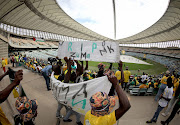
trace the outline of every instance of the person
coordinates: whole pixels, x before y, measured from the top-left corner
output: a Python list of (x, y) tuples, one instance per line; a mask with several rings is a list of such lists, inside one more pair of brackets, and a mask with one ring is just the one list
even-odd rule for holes
[(34, 122), (33, 122), (35, 118), (36, 116), (37, 118), (37, 112), (38, 104), (37, 100), (33, 99), (35, 100), (30, 100), (25, 96), (21, 97), (18, 97), (15, 103), (15, 106), (17, 110), (20, 114), (14, 116), (15, 125), (34, 125)]
[(148, 88), (147, 84), (147, 80), (148, 79), (144, 80), (143, 85), (142, 83), (139, 87), (140, 89), (143, 88)]
[(117, 120), (123, 116), (130, 108), (131, 106), (128, 99), (126, 95), (123, 91), (116, 77), (114, 76), (109, 76), (108, 78), (110, 82), (111, 82), (115, 89), (117, 93), (119, 100), (119, 108), (114, 111), (112, 111), (112, 110), (115, 105), (115, 98), (111, 96), (109, 96), (104, 92), (98, 92), (91, 96), (90, 100), (91, 110), (86, 113), (84, 120), (84, 125), (111, 125), (115, 124)]
[(171, 72), (167, 71), (166, 70), (166, 75), (162, 77), (164, 78), (161, 79), (161, 85), (159, 89), (157, 95), (156, 93), (155, 101), (158, 101), (159, 98), (163, 92), (167, 85), (167, 80), (169, 76), (169, 73)]
[(98, 66), (99, 72), (98, 70), (97, 77), (101, 77), (104, 76), (104, 72), (105, 64), (101, 63), (99, 63)]
[(2, 67), (5, 74), (6, 70), (5, 67), (6, 63), (3, 57), (2, 60)]
[(13, 54), (12, 57), (12, 67), (14, 67), (15, 59)]
[[(121, 87), (124, 81), (124, 76), (123, 67), (122, 69), (123, 64), (122, 61), (119, 61), (118, 65), (118, 69), (119, 69), (118, 75), (120, 75), (120, 80), (118, 77), (116, 73), (117, 73), (116, 71), (115, 75), (119, 83), (120, 86), (121, 84)], [(110, 92), (109, 92), (108, 96), (113, 96), (115, 94), (114, 91), (114, 86), (111, 86)], [(120, 73), (122, 74), (119, 74)]]
[(153, 82), (152, 77), (150, 77), (148, 83), (147, 84), (147, 88), (155, 87), (154, 86), (154, 80)]
[[(15, 78), (13, 82), (4, 89), (5, 90), (0, 91), (0, 96), (1, 94), (0, 99), (0, 103), (4, 102), (7, 98), (11, 92), (16, 86), (20, 84), (20, 82), (23, 78), (23, 71), (22, 70), (18, 70), (15, 74)], [(0, 76), (0, 80), (2, 80), (4, 76), (8, 75), (9, 73), (9, 71), (6, 72), (6, 73)]]
[(175, 96), (177, 90), (179, 85), (179, 76), (178, 75), (174, 75), (174, 78), (171, 77), (173, 81), (173, 97), (168, 104), (168, 107), (164, 113), (161, 114), (165, 117), (169, 114), (169, 112), (173, 106), (174, 102), (175, 103), (177, 99)]
[(139, 83), (137, 79), (137, 77), (136, 77), (128, 84), (127, 88), (129, 88), (129, 86), (137, 86)]
[[(51, 90), (50, 87), (50, 78), (49, 77), (51, 73), (52, 69), (52, 65), (47, 65), (46, 67), (41, 70), (41, 72), (46, 82), (47, 89), (48, 91)], [(49, 64), (50, 64), (50, 63), (49, 62)]]
[(16, 53), (14, 58), (15, 62), (17, 68), (19, 64), (19, 58), (17, 54)]
[(26, 55), (24, 55), (23, 59), (26, 63), (27, 59)]
[(156, 93), (156, 95), (159, 89), (160, 84), (160, 80), (158, 78), (156, 81), (155, 79), (154, 88), (154, 93)]
[(147, 76), (144, 71), (143, 74), (141, 77), (141, 82), (143, 83), (147, 78)]
[[(80, 78), (78, 76), (82, 75), (83, 71), (83, 64), (81, 65), (77, 62), (79, 61), (74, 60), (76, 61), (71, 60), (71, 58), (68, 59), (67, 57), (64, 57), (64, 61), (65, 60), (67, 64), (67, 68), (64, 79), (64, 83), (70, 83), (68, 82), (75, 83), (81, 82), (81, 80), (77, 80)], [(60, 116), (60, 110), (61, 110), (63, 106), (65, 106), (67, 114), (66, 115), (63, 119), (64, 122), (71, 122), (72, 120), (68, 118), (72, 115), (70, 114), (74, 114), (76, 117), (76, 122), (78, 125), (82, 125), (81, 121), (80, 120), (81, 115), (77, 112), (66, 106), (65, 105), (58, 102), (58, 107), (56, 112), (56, 116)], [(77, 65), (77, 67), (73, 65), (75, 65), (74, 63), (78, 64)], [(74, 70), (73, 68), (74, 68), (75, 68)], [(73, 70), (72, 72), (72, 68)]]
[(121, 70), (119, 66), (118, 65), (118, 69), (115, 73), (115, 75), (118, 81), (119, 81), (119, 85), (121, 85), (122, 87), (123, 88), (123, 83), (121, 84)]
[(162, 125), (166, 125), (167, 124), (168, 125), (175, 116), (177, 112), (179, 115), (179, 111), (178, 111), (180, 107), (180, 86), (179, 86), (175, 96), (179, 98), (178, 99), (171, 113), (171, 114), (166, 121), (161, 121), (161, 123)]
[(162, 96), (161, 97), (161, 98), (158, 103), (159, 104), (157, 109), (152, 119), (148, 121), (146, 121), (146, 123), (150, 123), (155, 122), (156, 124), (160, 111), (161, 113), (161, 110), (165, 108), (170, 100), (171, 100), (173, 93), (173, 88), (172, 79), (170, 76), (167, 80), (167, 85)]
[(131, 73), (128, 69), (128, 66), (126, 66), (126, 70), (124, 72), (124, 90), (125, 90), (129, 81), (130, 75), (131, 77)]
[[(15, 78), (11, 84), (7, 86), (4, 90), (0, 91), (0, 104), (4, 102), (8, 97), (11, 92), (16, 86), (20, 84), (20, 82), (23, 78), (23, 72), (22, 70), (18, 70), (15, 74)], [(0, 124), (11, 125), (9, 121), (6, 117), (4, 113), (1, 108), (0, 106), (0, 116), (1, 114), (0, 120)], [(7, 72), (0, 76), (0, 81), (7, 75), (9, 74), (9, 70), (7, 70)]]

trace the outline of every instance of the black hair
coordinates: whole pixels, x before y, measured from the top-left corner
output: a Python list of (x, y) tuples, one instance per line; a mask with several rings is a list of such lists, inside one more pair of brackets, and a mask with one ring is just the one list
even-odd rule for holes
[(167, 81), (167, 85), (169, 88), (173, 86), (172, 79), (171, 77), (168, 77)]

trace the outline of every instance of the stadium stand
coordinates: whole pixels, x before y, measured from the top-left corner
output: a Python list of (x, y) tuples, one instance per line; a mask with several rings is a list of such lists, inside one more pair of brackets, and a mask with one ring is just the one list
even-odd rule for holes
[(36, 47), (41, 48), (57, 48), (58, 42), (57, 44), (54, 42), (49, 42), (51, 41), (45, 42), (37, 42), (30, 39), (22, 39), (18, 38), (10, 37), (9, 42), (10, 46), (17, 48), (38, 48)]

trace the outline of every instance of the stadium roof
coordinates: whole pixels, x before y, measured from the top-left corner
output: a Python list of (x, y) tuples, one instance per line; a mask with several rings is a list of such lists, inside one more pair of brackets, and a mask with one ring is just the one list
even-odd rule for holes
[(179, 40), (180, 38), (180, 4), (180, 0), (170, 0), (170, 3), (168, 8), (164, 15), (153, 25), (147, 29), (137, 34), (130, 37), (118, 40), (116, 40), (120, 42), (118, 43), (146, 43), (159, 42), (168, 41)]
[(115, 41), (121, 43), (147, 43), (167, 41), (175, 40), (180, 39), (180, 27), (179, 29), (180, 23), (180, 0), (171, 0), (168, 8), (164, 15), (160, 20), (150, 27), (144, 31), (133, 36), (126, 38), (117, 40), (113, 40), (111, 39), (96, 33), (89, 29), (83, 26), (74, 20), (63, 11), (56, 1), (57, 0), (0, 0), (0, 22), (13, 26), (27, 29), (36, 30), (53, 33), (71, 37), (78, 38), (86, 40), (90, 40), (97, 41), (95, 40)]

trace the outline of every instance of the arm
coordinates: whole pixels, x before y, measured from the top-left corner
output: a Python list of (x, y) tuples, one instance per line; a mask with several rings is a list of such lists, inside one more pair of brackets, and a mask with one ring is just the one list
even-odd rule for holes
[(88, 61), (86, 61), (86, 65), (85, 70), (88, 70)]
[(112, 63), (110, 63), (109, 70), (112, 70)]
[(109, 81), (111, 82), (115, 89), (117, 93), (119, 100), (119, 108), (115, 110), (115, 112), (116, 120), (117, 120), (121, 117), (129, 110), (131, 106), (129, 101), (126, 95), (123, 91), (121, 87), (119, 86), (117, 78), (115, 76), (111, 76), (110, 78), (109, 76)]
[(70, 79), (71, 75), (71, 59), (69, 57), (69, 60), (67, 62), (67, 68), (68, 72), (66, 74), (64, 79), (64, 83), (68, 83)]
[(119, 65), (121, 72), (121, 78), (120, 83), (123, 84), (124, 80), (124, 76), (123, 67), (122, 69), (123, 64), (122, 61), (119, 61), (118, 65)]
[(161, 98), (165, 99), (166, 101), (170, 101), (172, 99), (166, 98), (162, 96)]
[(75, 61), (77, 65), (77, 69), (76, 70), (77, 76), (79, 76), (83, 74), (83, 61), (79, 61), (81, 62), (81, 66), (77, 60), (73, 60)]
[(4, 102), (7, 98), (11, 92), (14, 88), (15, 87), (18, 85), (19, 85), (20, 82), (23, 78), (23, 72), (24, 71), (20, 70), (16, 72), (15, 76), (15, 80), (3, 90), (1, 91), (0, 92), (0, 103)]
[(0, 81), (7, 75), (9, 74), (9, 70), (7, 70), (7, 72), (0, 76)]

